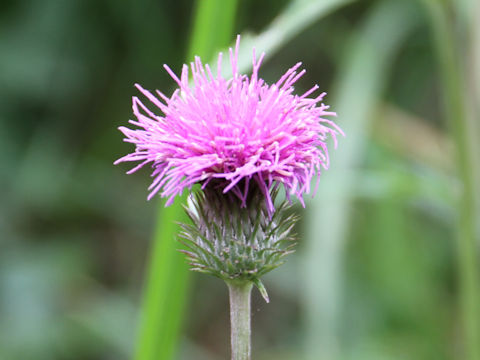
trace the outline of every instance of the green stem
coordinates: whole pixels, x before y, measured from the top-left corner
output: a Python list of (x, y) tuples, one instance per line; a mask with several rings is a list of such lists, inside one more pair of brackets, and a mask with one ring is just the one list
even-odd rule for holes
[(229, 289), (230, 305), (231, 331), (231, 336), (232, 360), (250, 360), (251, 358), (251, 292), (253, 284), (249, 281), (226, 281)]
[(429, 0), (424, 0), (430, 15), (438, 53), (439, 66), (443, 82), (445, 108), (455, 143), (457, 168), (461, 186), (458, 202), (457, 243), (459, 284), (461, 312), (464, 343), (465, 359), (472, 360), (480, 360), (480, 312), (478, 306), (480, 299), (479, 285), (480, 277), (478, 266), (478, 256), (476, 224), (477, 211), (475, 201), (478, 197), (478, 188), (475, 180), (478, 163), (472, 150), (478, 139), (475, 129), (474, 119), (468, 117), (466, 97), (469, 93), (466, 88), (460, 64), (462, 63), (457, 46), (459, 42), (454, 36), (455, 29), (448, 16), (449, 9), (448, 2)]

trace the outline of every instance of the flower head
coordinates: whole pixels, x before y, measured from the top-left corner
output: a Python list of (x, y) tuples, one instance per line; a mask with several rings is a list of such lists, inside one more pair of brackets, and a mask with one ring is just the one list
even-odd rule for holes
[(242, 206), (246, 206), (249, 189), (253, 186), (258, 187), (265, 197), (269, 213), (275, 211), (270, 191), (282, 185), (288, 197), (292, 194), (296, 195), (303, 204), (302, 194), (309, 193), (311, 180), (330, 165), (326, 140), (330, 134), (336, 144), (336, 134), (343, 132), (332, 122), (324, 117), (336, 115), (322, 101), (325, 93), (310, 97), (318, 88), (317, 84), (302, 95), (295, 95), (293, 85), (305, 72), (298, 63), (287, 71), (276, 83), (269, 85), (257, 76), (264, 54), (257, 60), (253, 51), (253, 70), (250, 77), (239, 73), (237, 67), (239, 40), (238, 36), (235, 51), (230, 50), (230, 61), (233, 78), (225, 79), (221, 74), (222, 53), (219, 54), (216, 74), (197, 57), (190, 67), (192, 78), (192, 87), (189, 83), (189, 66), (183, 65), (180, 79), (167, 65), (163, 66), (180, 87), (169, 98), (157, 90), (155, 95), (136, 84), (137, 89), (156, 107), (155, 111), (150, 110), (137, 97), (133, 97), (133, 110), (136, 120), (129, 120), (137, 129), (119, 127), (126, 137), (125, 141), (136, 144), (136, 151), (117, 160), (115, 164), (127, 161), (140, 161), (138, 165), (127, 173), (132, 173), (147, 164), (152, 164), (154, 180), (150, 186), (149, 199), (159, 192), (162, 197), (168, 197), (167, 205), (171, 204), (176, 195), (198, 183), (204, 188), (208, 186), (218, 186), (224, 193), (231, 192), (239, 198)]

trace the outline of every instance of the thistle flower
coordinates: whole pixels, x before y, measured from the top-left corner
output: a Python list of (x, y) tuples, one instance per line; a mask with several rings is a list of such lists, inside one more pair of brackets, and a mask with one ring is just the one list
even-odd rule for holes
[(284, 257), (293, 251), (294, 244), (292, 230), (298, 218), (288, 212), (289, 205), (287, 199), (275, 209), (274, 202), (279, 191), (283, 186), (288, 201), (293, 193), (304, 206), (303, 195), (310, 192), (311, 179), (317, 175), (317, 187), (320, 171), (329, 167), (327, 140), (330, 135), (336, 147), (336, 135), (343, 132), (333, 122), (324, 117), (336, 115), (322, 101), (325, 93), (310, 97), (318, 88), (317, 84), (302, 95), (295, 95), (293, 86), (305, 72), (298, 63), (287, 71), (275, 84), (269, 85), (257, 75), (264, 56), (257, 59), (253, 51), (253, 70), (251, 76), (239, 74), (237, 66), (239, 42), (238, 36), (235, 51), (229, 50), (232, 78), (226, 79), (221, 74), (222, 53), (219, 54), (216, 74), (197, 57), (190, 67), (193, 81), (189, 82), (189, 67), (184, 65), (179, 79), (167, 65), (163, 66), (180, 87), (169, 98), (158, 90), (153, 94), (137, 84), (137, 88), (156, 108), (154, 112), (133, 96), (133, 110), (136, 120), (129, 120), (137, 129), (119, 127), (126, 137), (125, 141), (135, 144), (136, 150), (114, 162), (141, 162), (127, 173), (132, 173), (149, 163), (153, 168), (149, 199), (158, 194), (168, 198), (166, 205), (171, 204), (176, 196), (200, 183), (202, 191), (191, 194), (189, 204), (184, 208), (191, 220), (191, 225), (182, 224), (181, 241), (186, 248), (180, 251), (186, 254), (192, 270), (217, 276), (228, 284), (230, 299), (232, 360), (251, 360), (250, 297), (252, 283), (256, 285), (267, 302), (269, 297), (259, 277), (284, 263)]
[(216, 74), (197, 57), (190, 67), (192, 78), (192, 87), (189, 82), (189, 66), (183, 66), (180, 78), (165, 64), (165, 69), (179, 86), (170, 98), (157, 90), (156, 95), (136, 84), (137, 89), (155, 106), (154, 112), (143, 104), (137, 97), (133, 97), (133, 110), (136, 120), (129, 120), (137, 129), (119, 128), (126, 137), (125, 141), (135, 144), (136, 151), (119, 159), (114, 164), (130, 161), (141, 162), (127, 173), (132, 173), (147, 164), (151, 164), (153, 181), (149, 188), (149, 200), (158, 193), (163, 197), (169, 197), (166, 205), (170, 205), (176, 196), (199, 182), (203, 190), (212, 183), (224, 193), (232, 193), (239, 199), (241, 207), (246, 207), (250, 189), (259, 188), (265, 199), (269, 215), (275, 211), (271, 193), (273, 189), (282, 185), (288, 198), (294, 193), (304, 206), (303, 194), (309, 193), (312, 178), (330, 165), (326, 140), (331, 135), (336, 147), (336, 135), (343, 132), (325, 116), (336, 116), (322, 101), (326, 93), (310, 97), (318, 88), (317, 84), (302, 95), (294, 95), (294, 83), (305, 74), (305, 70), (298, 71), (302, 63), (292, 66), (274, 85), (269, 85), (259, 77), (258, 73), (264, 54), (258, 60), (253, 51), (253, 70), (251, 76), (239, 74), (237, 66), (239, 43), (238, 37), (234, 53), (230, 48), (230, 59), (232, 78), (226, 80), (221, 74), (222, 53), (219, 54)]

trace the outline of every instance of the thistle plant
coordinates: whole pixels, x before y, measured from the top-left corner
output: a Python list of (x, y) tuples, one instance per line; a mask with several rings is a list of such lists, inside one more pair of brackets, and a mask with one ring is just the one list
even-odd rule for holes
[[(234, 51), (230, 49), (231, 78), (225, 79), (221, 73), (222, 53), (219, 54), (216, 74), (197, 57), (190, 67), (192, 78), (190, 83), (189, 66), (184, 65), (179, 78), (167, 65), (163, 66), (179, 86), (169, 98), (157, 89), (156, 95), (136, 84), (139, 90), (155, 107), (154, 112), (133, 96), (133, 111), (136, 119), (129, 122), (138, 128), (119, 127), (126, 137), (125, 141), (135, 144), (135, 151), (114, 162), (141, 162), (127, 173), (132, 173), (149, 163), (153, 169), (149, 200), (157, 194), (167, 198), (167, 207), (185, 190), (191, 193), (185, 209), (192, 223), (182, 225), (180, 240), (186, 247), (185, 253), (192, 270), (216, 276), (228, 284), (230, 299), (232, 360), (250, 360), (250, 297), (252, 286), (256, 285), (268, 303), (268, 295), (261, 281), (261, 276), (281, 265), (294, 246), (293, 230), (297, 217), (289, 210), (293, 194), (304, 207), (303, 195), (311, 192), (312, 178), (317, 177), (316, 186), (322, 169), (328, 169), (329, 163), (327, 140), (331, 137), (336, 147), (336, 135), (343, 132), (336, 124), (324, 117), (336, 115), (322, 101), (326, 93), (308, 97), (318, 90), (317, 84), (302, 95), (295, 95), (293, 85), (305, 72), (298, 63), (287, 71), (275, 84), (269, 85), (257, 75), (264, 56), (257, 58), (253, 50), (253, 70), (250, 77), (239, 73), (237, 67), (239, 36)], [(277, 196), (283, 190), (286, 199), (280, 202)]]

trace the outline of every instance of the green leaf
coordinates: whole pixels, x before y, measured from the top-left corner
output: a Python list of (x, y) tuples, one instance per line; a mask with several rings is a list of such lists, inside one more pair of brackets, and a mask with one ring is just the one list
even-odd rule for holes
[(182, 320), (188, 285), (188, 267), (182, 254), (177, 251), (178, 244), (175, 240), (179, 228), (174, 221), (182, 217), (183, 212), (178, 200), (175, 205), (160, 210), (149, 266), (142, 307), (140, 328), (135, 358), (139, 360), (172, 359), (175, 349)]
[(237, 0), (202, 0), (196, 2), (196, 17), (191, 37), (187, 59), (187, 61), (193, 61), (195, 56), (199, 56), (204, 59), (207, 60), (221, 48), (231, 42), (233, 32), (235, 15), (237, 6)]

